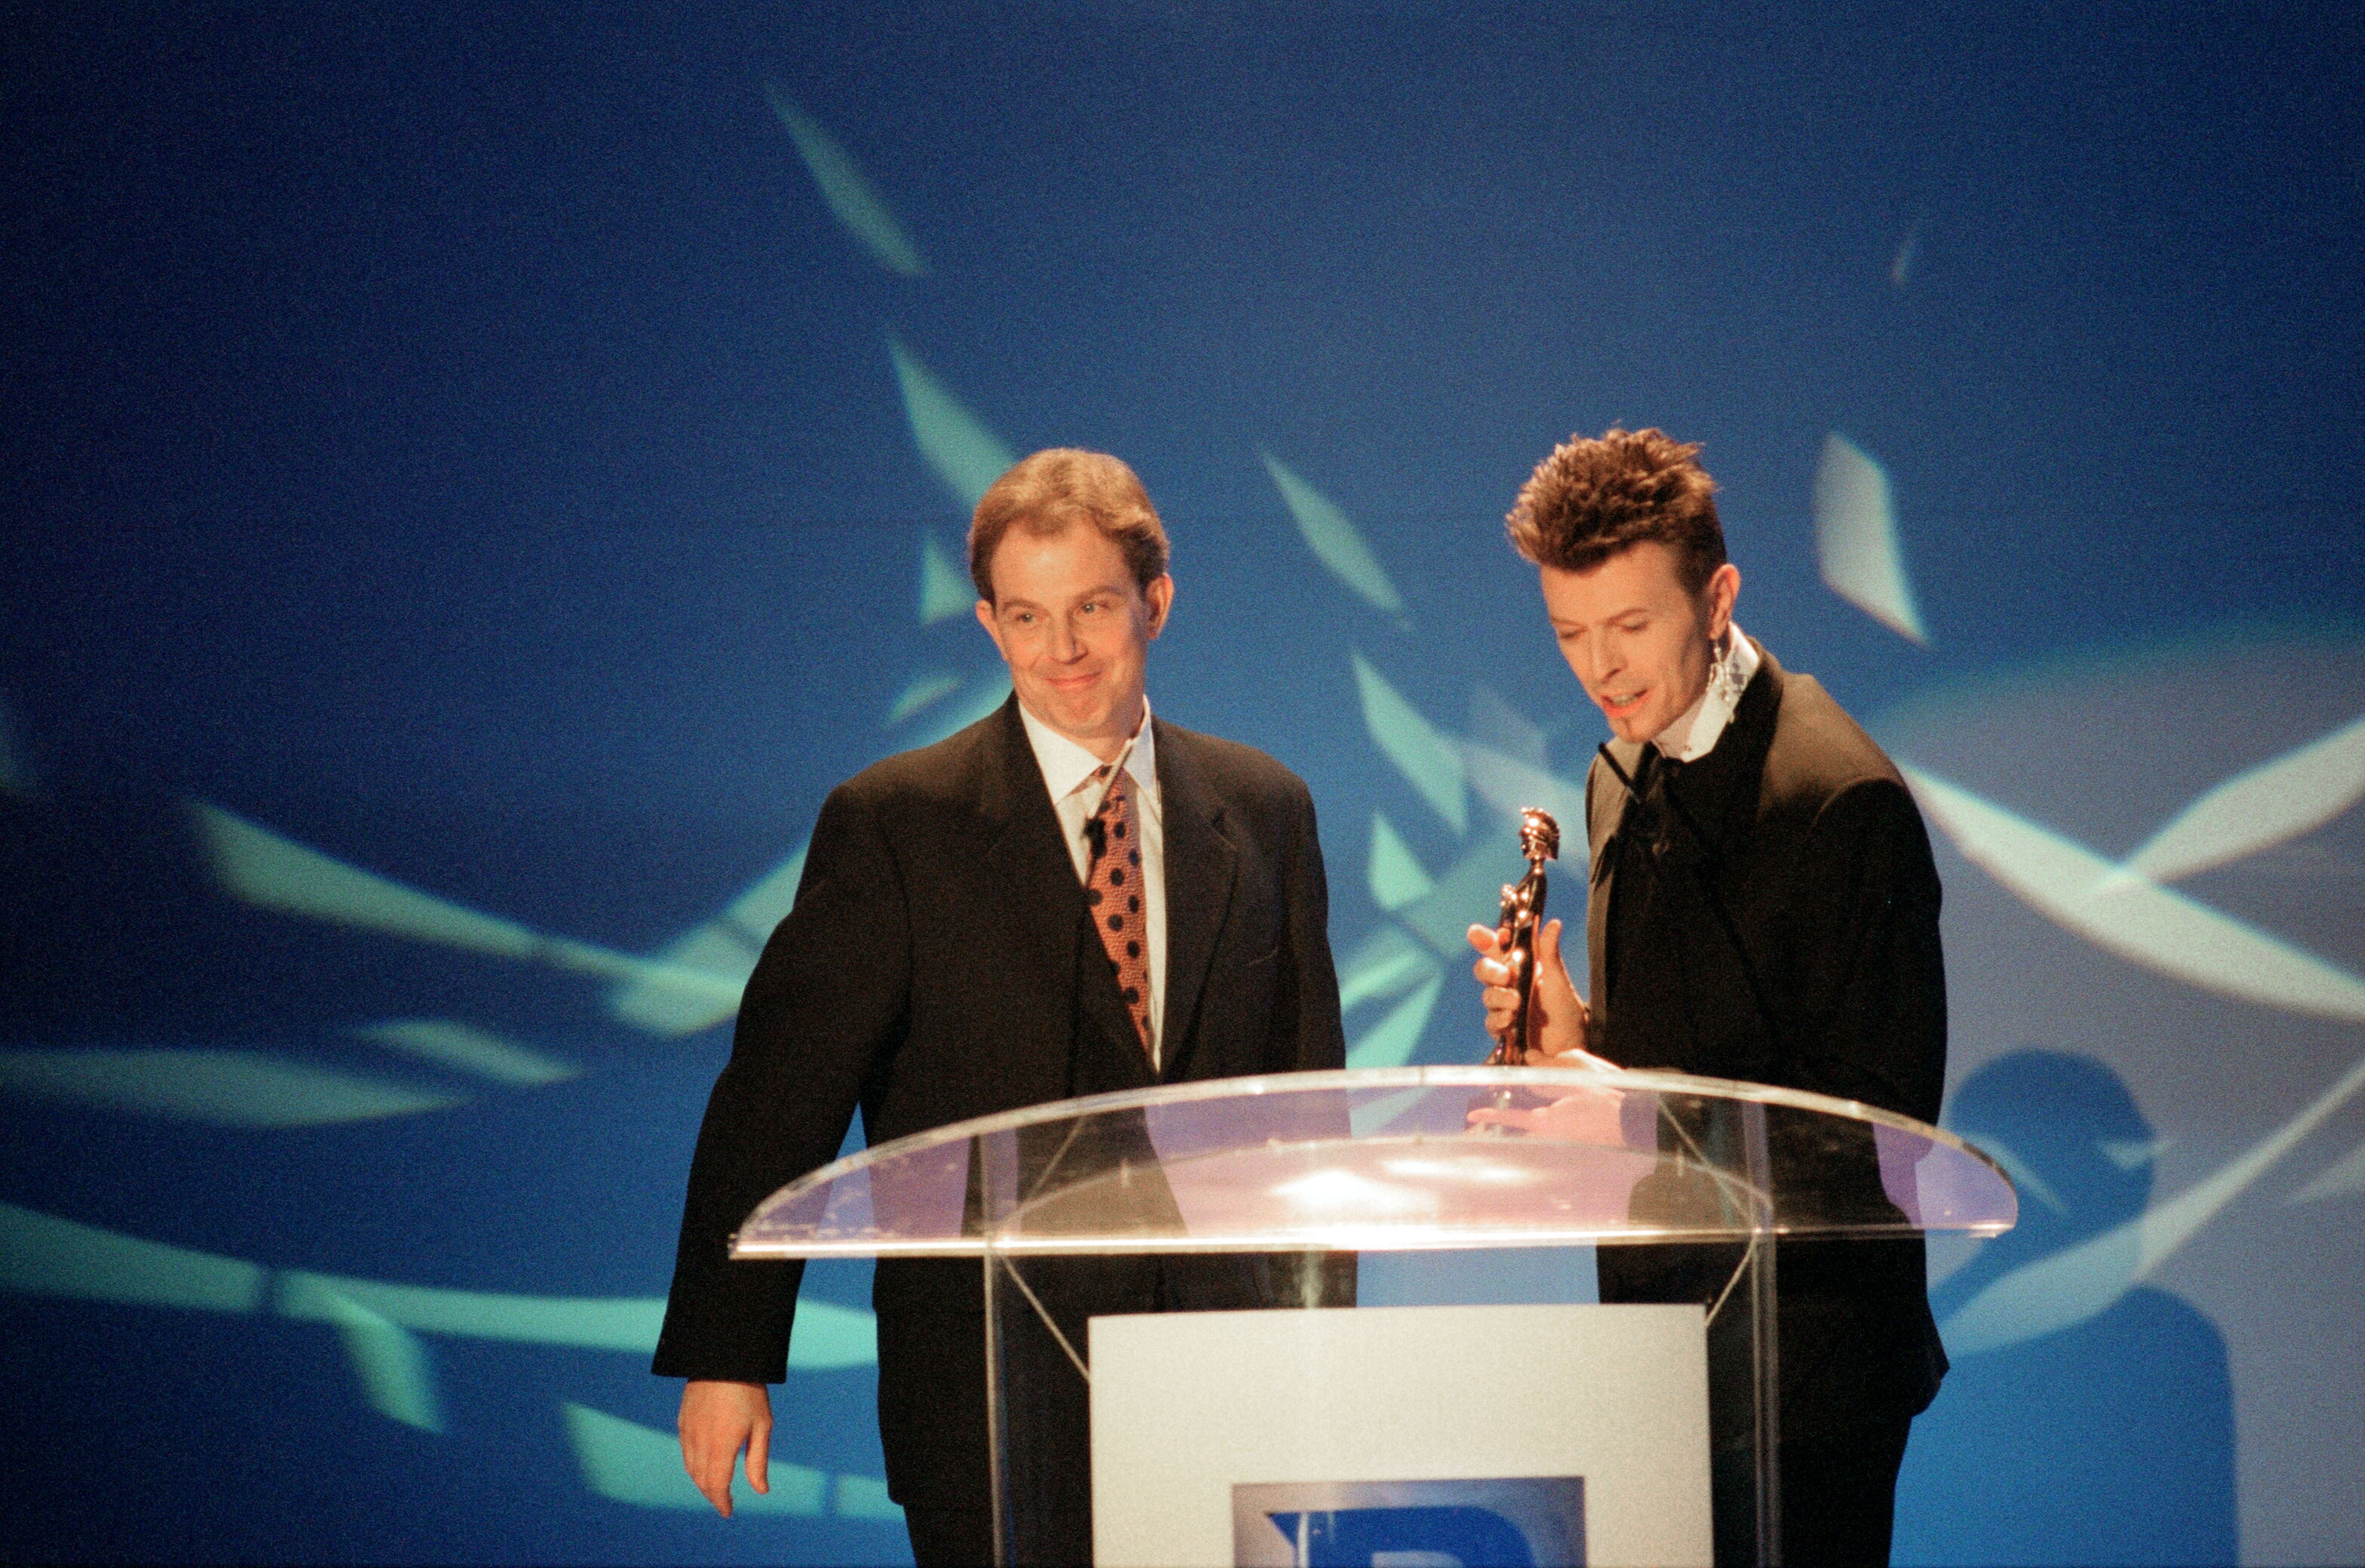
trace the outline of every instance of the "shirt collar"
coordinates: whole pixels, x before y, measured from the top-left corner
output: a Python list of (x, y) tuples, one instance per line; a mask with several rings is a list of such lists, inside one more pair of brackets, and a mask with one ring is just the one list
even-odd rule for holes
[[(1052, 801), (1059, 801), (1086, 784), (1104, 763), (1089, 750), (1038, 720), (1020, 703), (1022, 722)], [(1145, 694), (1143, 717), (1124, 757), (1126, 771), (1135, 781), (1135, 798), (1139, 802), (1154, 798), (1156, 784), (1154, 734), (1149, 701)]]
[(1730, 624), (1723, 655), (1712, 663), (1706, 689), (1686, 712), (1653, 738), (1661, 756), (1676, 762), (1692, 762), (1709, 754), (1732, 719), (1742, 694), (1762, 664), (1756, 649), (1737, 624)]

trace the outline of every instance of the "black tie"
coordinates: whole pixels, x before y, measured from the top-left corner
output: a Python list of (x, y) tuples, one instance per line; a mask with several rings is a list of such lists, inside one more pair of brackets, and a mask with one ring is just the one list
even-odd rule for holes
[(1634, 819), (1641, 839), (1654, 858), (1664, 857), (1670, 845), (1666, 819), (1667, 793), (1681, 766), (1664, 757), (1654, 743), (1646, 743), (1641, 751), (1634, 775)]
[(1633, 792), (1638, 800), (1647, 800), (1658, 784), (1662, 756), (1654, 743), (1645, 743), (1639, 755), (1633, 776)]

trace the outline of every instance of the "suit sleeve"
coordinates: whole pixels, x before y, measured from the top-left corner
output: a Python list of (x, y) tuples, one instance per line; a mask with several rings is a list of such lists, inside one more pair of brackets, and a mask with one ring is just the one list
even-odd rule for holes
[(1934, 1123), (1939, 1112), (1945, 1060), (1945, 992), (1939, 929), (1941, 892), (1924, 826), (1909, 791), (1892, 778), (1874, 778), (1850, 785), (1824, 803), (1807, 836), (1794, 884), (1804, 891), (1792, 937), (1798, 962), (1793, 1038), (1787, 1042), (1790, 1086), (1854, 1100)]
[(793, 909), (770, 937), (746, 986), (728, 1061), (710, 1097), (693, 1157), (672, 1285), (653, 1369), (657, 1375), (763, 1383), (784, 1379), (801, 1261), (733, 1262), (727, 1256), (728, 1237), (764, 1197), (835, 1157), (864, 1091), (891, 1057), (903, 1034), (910, 958), (902, 881), (886, 836), (869, 810), (844, 788), (824, 802)]
[[(1339, 985), (1328, 935), (1328, 893), (1315, 808), (1302, 781), (1296, 789), (1296, 812), (1284, 874), (1289, 902), (1287, 956), (1296, 993), (1283, 1003), (1295, 1007), (1296, 1069), (1303, 1070), (1338, 1070), (1345, 1065), (1345, 1046)], [(1321, 1305), (1337, 1307), (1353, 1306), (1357, 1299), (1358, 1259), (1354, 1252), (1317, 1252), (1270, 1255), (1261, 1261), (1266, 1273), (1264, 1303), (1275, 1305)]]
[(1315, 810), (1311, 798), (1301, 781), (1295, 790), (1295, 821), (1289, 835), (1284, 866), (1284, 891), (1288, 905), (1286, 940), (1289, 980), (1295, 993), (1280, 999), (1295, 1032), (1294, 1070), (1334, 1070), (1344, 1066), (1345, 1047), (1339, 986), (1328, 935), (1328, 892)]

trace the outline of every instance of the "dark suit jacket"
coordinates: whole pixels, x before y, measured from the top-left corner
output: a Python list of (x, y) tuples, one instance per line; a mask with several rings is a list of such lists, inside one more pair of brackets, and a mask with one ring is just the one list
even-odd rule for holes
[[(1760, 647), (1763, 662), (1712, 752), (1673, 770), (1667, 788), (1688, 812), (1633, 807), (1615, 775), (1597, 758), (1586, 782), (1592, 880), (1586, 915), (1599, 1052), (1617, 1062), (1817, 1092), (1935, 1122), (1945, 1074), (1945, 998), (1938, 925), (1940, 890), (1922, 818), (1894, 765), (1811, 678), (1788, 674)], [(1946, 1366), (1926, 1300), (1922, 1243), (1918, 1240), (1790, 1242), (1777, 1249), (1785, 1436), (1805, 1439), (1839, 1434), (1862, 1417), (1920, 1410)], [(1650, 1248), (1603, 1252), (1604, 1299), (1668, 1299)], [(1889, 1216), (1867, 1137), (1857, 1158), (1814, 1173)], [(1784, 1163), (1772, 1119), (1777, 1182), (1806, 1179)], [(1629, 773), (1639, 747), (1618, 747)]]
[[(857, 1104), (871, 1145), (959, 1121), (1089, 1092), (1151, 1085), (1149, 1069), (1098, 940), (1014, 700), (936, 745), (886, 759), (837, 788), (823, 804), (793, 911), (770, 938), (745, 991), (730, 1060), (712, 1092), (694, 1156), (673, 1284), (653, 1370), (661, 1375), (754, 1382), (782, 1380), (801, 1264), (728, 1261), (727, 1237), (766, 1195), (835, 1158)], [(1168, 940), (1160, 1075), (1170, 1082), (1343, 1065), (1338, 986), (1327, 939), (1327, 893), (1311, 798), (1297, 777), (1256, 750), (1153, 720), (1163, 830)], [(881, 1428), (892, 1494), (906, 1504), (984, 1506), (981, 1285), (976, 1263), (888, 1260), (877, 1268)]]

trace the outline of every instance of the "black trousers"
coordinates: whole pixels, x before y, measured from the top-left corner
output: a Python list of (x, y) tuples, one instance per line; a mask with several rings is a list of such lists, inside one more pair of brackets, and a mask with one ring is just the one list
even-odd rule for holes
[(980, 1508), (933, 1508), (907, 1507), (904, 1514), (917, 1568), (986, 1568), (993, 1562), (991, 1510)]
[[(1808, 1442), (1783, 1442), (1779, 1447), (1782, 1560), (1787, 1568), (1885, 1568), (1889, 1561), (1896, 1484), (1910, 1430), (1910, 1415), (1869, 1418), (1844, 1438)], [(1715, 1559), (1718, 1568), (1735, 1568), (1758, 1562), (1752, 1457), (1748, 1450), (1726, 1450), (1715, 1456)]]

